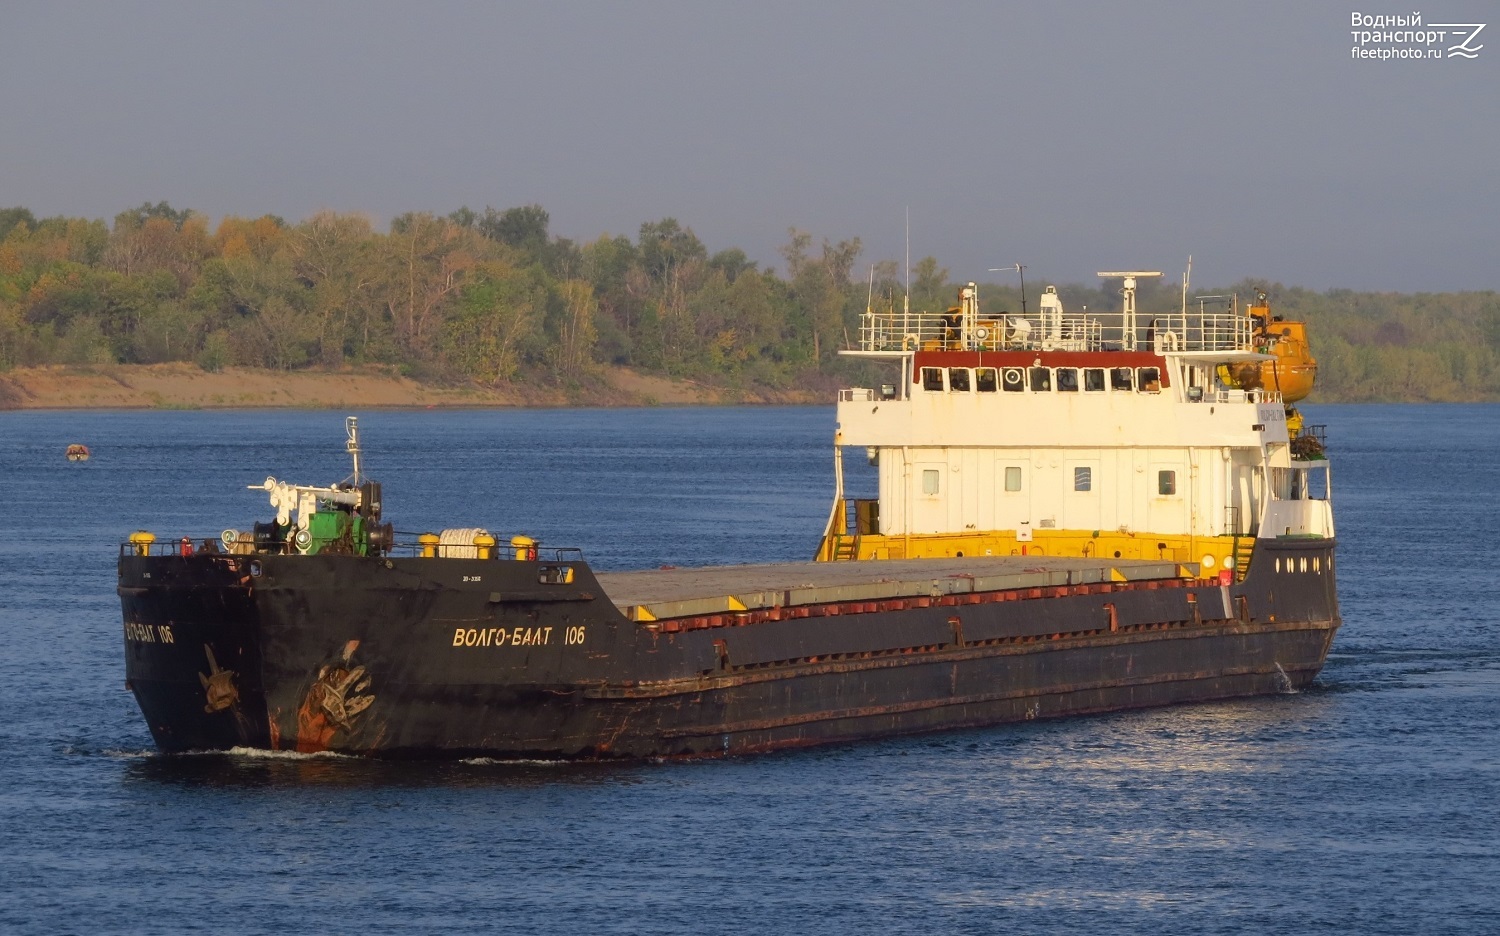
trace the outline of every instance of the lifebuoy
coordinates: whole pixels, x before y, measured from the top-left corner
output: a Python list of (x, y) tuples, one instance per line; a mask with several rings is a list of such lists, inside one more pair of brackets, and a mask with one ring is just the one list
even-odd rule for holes
[(1003, 379), (1006, 384), (1015, 384), (1019, 385), (1023, 379), (1021, 370), (1017, 368), (1007, 368), (1004, 372)]

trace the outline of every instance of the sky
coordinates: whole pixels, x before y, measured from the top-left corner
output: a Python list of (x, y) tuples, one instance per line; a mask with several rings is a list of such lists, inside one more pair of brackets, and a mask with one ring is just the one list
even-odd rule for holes
[[(41, 2), (6, 0), (0, 13), (0, 207), (106, 219), (149, 200), (218, 217), (275, 214), (295, 223), (320, 210), (367, 213), (382, 225), (402, 212), (542, 204), (555, 234), (584, 242), (673, 216), (714, 251), (735, 247), (772, 266), (792, 227), (835, 241), (862, 238), (859, 267), (904, 256), (908, 214), (911, 258), (934, 255), (956, 280), (1005, 281), (988, 269), (1025, 263), (1030, 283), (1096, 283), (1096, 270), (1161, 270), (1174, 282), (1192, 254), (1194, 283), (1223, 286), (1246, 278), (1308, 287), (1410, 292), (1500, 289), (1500, 3), (1454, 0), (1402, 6), (1344, 2), (1032, 2), (589, 2)], [(1485, 22), (1476, 53), (1427, 59), (1357, 59), (1352, 15), (1416, 12), (1429, 24)]]

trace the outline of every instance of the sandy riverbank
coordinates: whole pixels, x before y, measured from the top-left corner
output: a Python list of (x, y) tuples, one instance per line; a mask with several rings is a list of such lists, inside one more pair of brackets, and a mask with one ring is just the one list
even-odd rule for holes
[(802, 391), (732, 391), (645, 374), (622, 367), (605, 368), (587, 385), (572, 391), (517, 383), (500, 389), (471, 386), (445, 387), (423, 384), (382, 369), (287, 372), (241, 368), (209, 373), (189, 363), (86, 368), (57, 366), (18, 369), (0, 374), (0, 409), (194, 409), (284, 407), (307, 408), (583, 406), (714, 405), (741, 403), (827, 403), (823, 395)]

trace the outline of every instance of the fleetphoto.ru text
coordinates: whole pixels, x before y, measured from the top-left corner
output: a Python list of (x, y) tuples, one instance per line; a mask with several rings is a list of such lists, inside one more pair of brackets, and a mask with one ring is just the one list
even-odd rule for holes
[(1419, 11), (1402, 14), (1367, 14), (1356, 11), (1351, 14), (1351, 58), (1385, 61), (1394, 60), (1420, 60), (1475, 59), (1484, 45), (1476, 39), (1488, 24), (1474, 23), (1423, 23), (1423, 14)]

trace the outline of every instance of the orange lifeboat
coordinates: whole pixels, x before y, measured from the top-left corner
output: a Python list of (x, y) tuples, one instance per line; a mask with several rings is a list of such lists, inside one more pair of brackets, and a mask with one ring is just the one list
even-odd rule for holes
[(1272, 316), (1265, 293), (1258, 293), (1254, 304), (1247, 309), (1254, 322), (1256, 350), (1273, 356), (1273, 360), (1229, 365), (1228, 374), (1234, 384), (1245, 389), (1264, 388), (1280, 392), (1283, 402), (1289, 404), (1302, 400), (1310, 394), (1315, 383), (1318, 365), (1308, 342), (1305, 322), (1286, 322)]
[(66, 458), (71, 461), (87, 461), (90, 456), (90, 451), (85, 445), (76, 443), (68, 446), (66, 453)]

